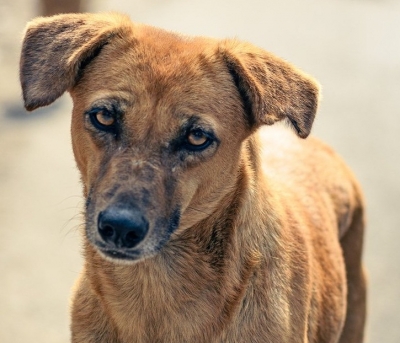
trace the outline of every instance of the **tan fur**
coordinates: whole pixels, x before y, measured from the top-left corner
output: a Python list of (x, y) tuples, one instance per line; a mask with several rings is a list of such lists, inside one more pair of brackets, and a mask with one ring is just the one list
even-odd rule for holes
[[(350, 343), (362, 342), (365, 316), (365, 284), (361, 262), (363, 231), (363, 202), (359, 186), (351, 173), (331, 149), (314, 138), (302, 139), (309, 135), (317, 107), (318, 87), (312, 79), (280, 59), (250, 44), (231, 40), (220, 41), (204, 38), (188, 38), (143, 25), (133, 24), (124, 16), (117, 14), (84, 14), (38, 18), (28, 25), (21, 55), (21, 80), (26, 108), (31, 110), (51, 103), (67, 90), (73, 98), (72, 137), (74, 153), (81, 174), (86, 202), (86, 229), (84, 239), (85, 265), (75, 290), (72, 308), (72, 343), (226, 342), (233, 343), (257, 342)], [(138, 208), (149, 223), (149, 230), (143, 241), (133, 248), (115, 249), (124, 258), (108, 254), (98, 232), (98, 218), (112, 203)], [(184, 129), (193, 122), (214, 133), (217, 139), (201, 151), (188, 152)], [(89, 120), (90, 112), (99, 107), (113, 112), (119, 126), (115, 134), (100, 130)], [(283, 120), (294, 128), (295, 133), (279, 125), (267, 126)]]

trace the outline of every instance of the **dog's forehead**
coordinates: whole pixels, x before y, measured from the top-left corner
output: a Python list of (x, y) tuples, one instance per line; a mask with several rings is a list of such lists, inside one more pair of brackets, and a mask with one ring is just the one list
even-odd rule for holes
[(131, 31), (122, 36), (113, 37), (107, 45), (103, 47), (99, 55), (89, 65), (84, 72), (84, 76), (80, 82), (84, 84), (86, 91), (93, 89), (107, 89), (113, 91), (122, 90), (138, 93), (143, 97), (146, 92), (154, 98), (156, 96), (155, 92), (165, 92), (174, 87), (175, 92), (179, 89), (188, 93), (187, 87), (197, 88), (196, 92), (205, 91), (210, 87), (193, 87), (200, 82), (226, 82), (228, 77), (227, 71), (218, 54), (218, 41), (211, 39), (199, 37), (188, 37), (144, 25), (132, 25)]
[(168, 31), (163, 29), (150, 26), (133, 24), (130, 37), (132, 46), (137, 47), (140, 52), (149, 54), (152, 60), (165, 61), (176, 59), (180, 62), (198, 56), (202, 54), (211, 56), (218, 46), (219, 42), (218, 40), (208, 37), (196, 36), (188, 36), (178, 33)]
[[(222, 72), (222, 65), (216, 52), (217, 48), (214, 41), (203, 38), (191, 38), (182, 36), (154, 28), (144, 27), (143, 29), (133, 33), (129, 49), (127, 53), (128, 63), (133, 75), (135, 75), (139, 78), (138, 83), (146, 85), (152, 93), (156, 91), (160, 92), (168, 90), (172, 87), (183, 90), (187, 87), (192, 87), (200, 82), (207, 80), (210, 82), (221, 82)], [(208, 90), (204, 86), (203, 91)], [(196, 89), (197, 93), (201, 90)]]

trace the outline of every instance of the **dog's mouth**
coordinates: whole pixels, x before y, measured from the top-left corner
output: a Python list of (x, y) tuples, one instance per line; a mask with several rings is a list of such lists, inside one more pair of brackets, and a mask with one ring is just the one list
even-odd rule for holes
[(129, 262), (138, 260), (141, 256), (140, 252), (136, 251), (128, 251), (123, 249), (111, 248), (105, 246), (101, 242), (97, 242), (96, 247), (99, 252), (104, 258), (113, 260), (124, 261)]
[(166, 244), (165, 240), (161, 241), (154, 245), (152, 242), (144, 242), (138, 246), (134, 248), (122, 248), (116, 247), (111, 244), (98, 240), (96, 240), (93, 244), (97, 250), (105, 259), (110, 260), (114, 262), (133, 262), (142, 260), (150, 257), (155, 255)]

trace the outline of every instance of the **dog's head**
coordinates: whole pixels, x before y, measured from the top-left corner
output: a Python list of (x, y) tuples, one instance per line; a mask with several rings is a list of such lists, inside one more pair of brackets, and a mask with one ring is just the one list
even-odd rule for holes
[(86, 237), (103, 255), (120, 260), (137, 260), (154, 254), (166, 244), (173, 233), (192, 226), (211, 214), (237, 186), (243, 143), (261, 124), (270, 125), (281, 120), (288, 120), (301, 138), (308, 137), (317, 107), (318, 89), (314, 81), (285, 62), (252, 45), (231, 40), (220, 41), (202, 38), (188, 38), (146, 26), (132, 24), (127, 17), (116, 14), (71, 14), (37, 19), (28, 25), (21, 55), (21, 80), (25, 105), (28, 110), (50, 104), (68, 90), (73, 98), (72, 138), (74, 153), (82, 178), (86, 199)]

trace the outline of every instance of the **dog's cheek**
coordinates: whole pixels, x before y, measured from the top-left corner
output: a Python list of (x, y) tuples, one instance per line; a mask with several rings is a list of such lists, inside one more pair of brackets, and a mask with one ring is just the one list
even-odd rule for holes
[(72, 147), (76, 163), (83, 179), (85, 181), (87, 173), (87, 158), (86, 160), (87, 153), (85, 153), (85, 139), (82, 125), (77, 121), (75, 116), (73, 116), (71, 126), (71, 133)]
[(180, 177), (175, 194), (179, 196), (178, 202), (181, 204), (181, 213), (180, 230), (183, 230), (196, 224), (202, 220), (212, 212), (216, 202), (216, 197), (218, 198), (219, 191), (215, 192), (214, 184), (210, 175), (214, 175), (215, 169), (208, 163), (204, 163), (184, 171)]
[(83, 183), (86, 194), (90, 187), (90, 186), (95, 180), (90, 176), (97, 175), (97, 170), (100, 164), (101, 156), (101, 152), (91, 140), (83, 125), (83, 121), (77, 119), (77, 116), (73, 115), (71, 126), (71, 135), (72, 145), (74, 156), (76, 163), (81, 175), (81, 179)]
[(184, 210), (188, 207), (197, 191), (199, 182), (196, 178), (191, 178), (189, 173), (189, 175), (184, 175), (187, 177), (182, 177), (179, 182), (177, 186), (177, 189), (175, 193), (178, 197), (177, 201), (181, 204), (181, 208)]

